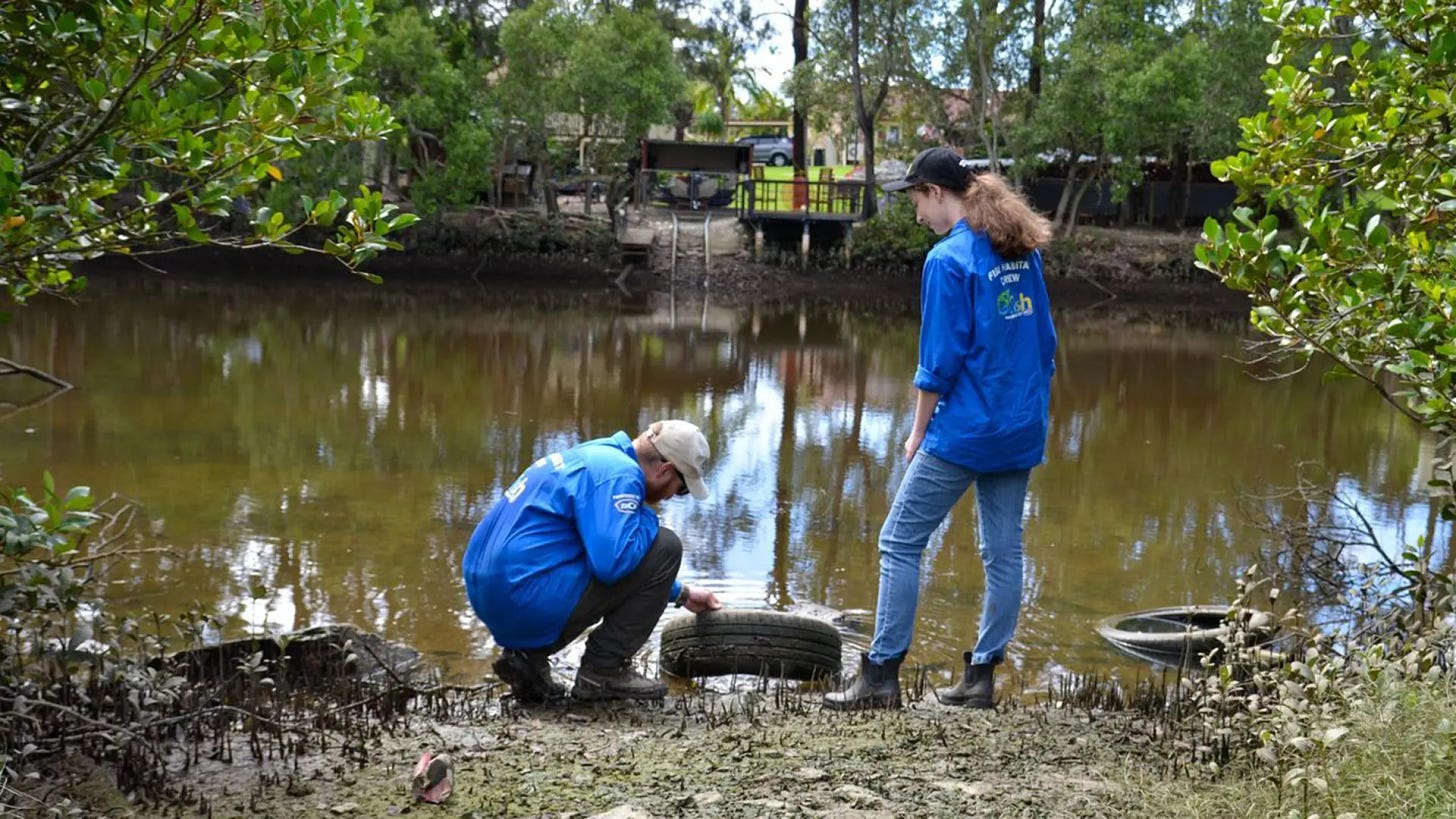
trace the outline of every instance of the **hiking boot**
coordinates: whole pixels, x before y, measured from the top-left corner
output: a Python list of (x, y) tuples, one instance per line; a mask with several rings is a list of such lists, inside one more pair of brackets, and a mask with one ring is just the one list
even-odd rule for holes
[(871, 662), (867, 653), (862, 653), (859, 673), (844, 690), (828, 694), (824, 697), (823, 707), (833, 710), (887, 709), (901, 706), (899, 671), (904, 656), (878, 664)]
[(517, 702), (528, 705), (536, 705), (563, 698), (566, 693), (566, 688), (552, 678), (548, 654), (507, 649), (493, 664), (492, 668), (499, 679), (508, 684)]
[(953, 687), (936, 689), (937, 699), (943, 704), (982, 709), (989, 709), (994, 705), (993, 684), (995, 665), (989, 663), (977, 664), (972, 661), (972, 652), (966, 651), (963, 655), (965, 667), (961, 681)]
[(663, 683), (636, 672), (629, 659), (614, 669), (603, 670), (582, 666), (578, 671), (572, 693), (574, 699), (585, 701), (629, 700), (659, 700), (665, 697), (668, 687)]

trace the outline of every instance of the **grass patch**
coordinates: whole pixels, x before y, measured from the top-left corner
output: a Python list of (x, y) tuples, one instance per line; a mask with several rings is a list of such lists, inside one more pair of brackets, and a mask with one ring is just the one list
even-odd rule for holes
[(1183, 779), (1154, 779), (1133, 774), (1126, 793), (1135, 794), (1145, 816), (1236, 817), (1284, 817), (1288, 816), (1355, 817), (1398, 816), (1402, 819), (1444, 819), (1456, 813), (1456, 684), (1446, 677), (1432, 681), (1397, 679), (1394, 674), (1372, 684), (1370, 700), (1353, 705), (1347, 719), (1351, 731), (1318, 762), (1304, 768), (1309, 784), (1285, 784), (1289, 771), (1247, 759), (1224, 771), (1213, 781), (1195, 784)]

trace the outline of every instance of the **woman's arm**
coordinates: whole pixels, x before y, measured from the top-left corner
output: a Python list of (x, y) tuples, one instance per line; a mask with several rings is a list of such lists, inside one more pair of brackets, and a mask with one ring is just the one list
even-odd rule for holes
[(910, 435), (905, 442), (905, 453), (907, 462), (913, 458), (925, 436), (929, 421), (940, 398), (939, 394), (917, 388), (917, 397), (913, 427)]

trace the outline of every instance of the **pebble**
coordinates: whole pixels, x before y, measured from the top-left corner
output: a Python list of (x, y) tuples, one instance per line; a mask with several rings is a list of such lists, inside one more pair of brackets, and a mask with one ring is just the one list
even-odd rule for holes
[(930, 783), (935, 787), (944, 790), (959, 792), (969, 796), (978, 797), (988, 794), (991, 790), (988, 784), (980, 781), (969, 783), (947, 780), (943, 780)]
[(606, 812), (593, 815), (588, 819), (652, 819), (651, 815), (629, 804), (625, 804)]
[(828, 774), (824, 771), (820, 769), (812, 767), (803, 767), (795, 770), (795, 776), (804, 781), (820, 781), (828, 778)]
[(709, 791), (696, 794), (692, 798), (695, 805), (699, 808), (716, 804), (722, 802), (723, 798), (722, 793), (715, 791)]
[(865, 788), (850, 784), (845, 784), (835, 789), (834, 793), (856, 805), (876, 804), (883, 801), (879, 795)]
[(360, 805), (356, 802), (345, 802), (334, 805), (329, 808), (330, 812), (336, 815), (342, 815), (354, 813), (360, 810)]

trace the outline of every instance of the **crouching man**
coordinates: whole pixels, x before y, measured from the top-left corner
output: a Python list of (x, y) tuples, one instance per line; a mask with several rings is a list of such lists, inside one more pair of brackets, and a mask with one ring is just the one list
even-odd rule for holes
[(549, 658), (598, 621), (602, 623), (589, 636), (571, 694), (579, 700), (661, 699), (667, 686), (636, 672), (630, 660), (647, 640), (669, 602), (695, 613), (722, 608), (712, 591), (688, 587), (676, 581), (683, 550), (678, 535), (661, 525), (651, 504), (691, 493), (699, 501), (709, 496), (702, 474), (710, 449), (697, 426), (682, 420), (656, 421), (633, 441), (624, 431), (540, 458), (521, 474), (487, 513), (472, 536), (463, 560), (464, 582), (471, 605), (504, 651), (492, 667), (521, 703), (536, 704), (565, 696), (565, 688), (551, 678)]

